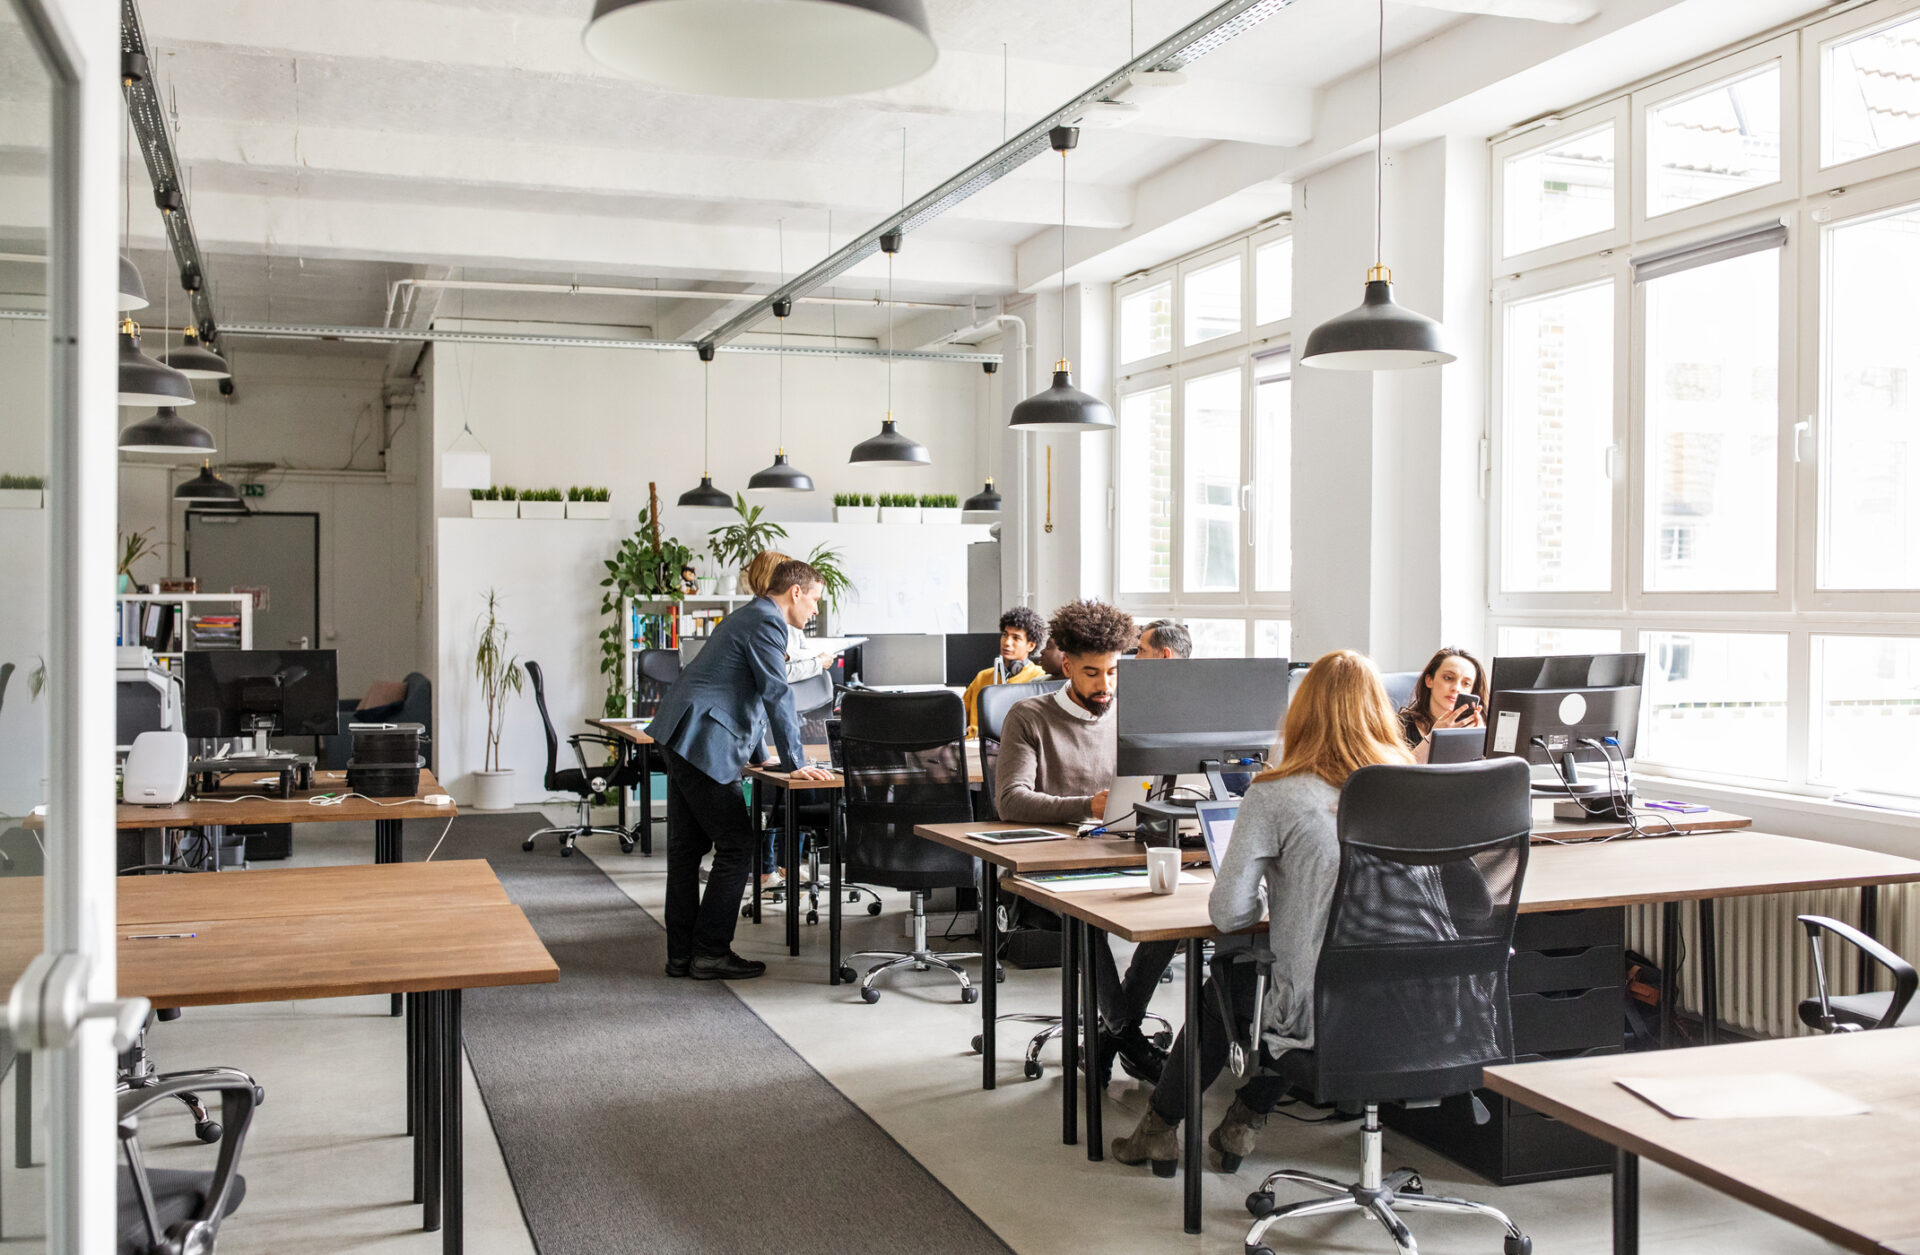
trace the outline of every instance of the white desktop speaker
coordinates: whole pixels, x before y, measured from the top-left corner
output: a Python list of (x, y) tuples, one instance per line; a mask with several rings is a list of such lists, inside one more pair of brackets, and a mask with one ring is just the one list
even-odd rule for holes
[(134, 740), (124, 764), (123, 775), (123, 800), (129, 804), (159, 806), (173, 805), (184, 796), (187, 788), (189, 758), (187, 737), (180, 731), (150, 731), (139, 734)]

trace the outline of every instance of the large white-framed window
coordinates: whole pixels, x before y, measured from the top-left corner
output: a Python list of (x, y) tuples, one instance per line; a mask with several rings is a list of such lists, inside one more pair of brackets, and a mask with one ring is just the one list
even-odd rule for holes
[[(1493, 145), (1492, 383), (1494, 462), (1489, 592), (1497, 654), (1644, 651), (1648, 657), (1637, 758), (1667, 774), (1821, 795), (1860, 789), (1920, 795), (1911, 757), (1920, 745), (1920, 347), (1907, 295), (1920, 280), (1920, 128), (1898, 103), (1920, 69), (1920, 0), (1881, 0), (1731, 53)], [(1616, 189), (1630, 182), (1628, 213), (1607, 223), (1596, 190), (1583, 205), (1551, 203), (1563, 171), (1593, 157), (1611, 124)]]
[(1113, 514), (1115, 600), (1143, 623), (1166, 617), (1188, 625), (1200, 657), (1285, 656), (1290, 641), (1291, 229), (1284, 221), (1229, 239), (1130, 277), (1115, 286), (1116, 419)]

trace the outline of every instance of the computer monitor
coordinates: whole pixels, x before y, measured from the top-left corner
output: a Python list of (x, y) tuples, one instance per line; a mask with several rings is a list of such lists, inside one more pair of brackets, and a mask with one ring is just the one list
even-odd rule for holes
[(945, 684), (964, 686), (971, 683), (980, 672), (992, 666), (999, 655), (999, 633), (972, 632), (968, 633), (953, 633), (945, 635)]
[(1206, 762), (1265, 756), (1275, 744), (1288, 696), (1288, 666), (1285, 658), (1150, 660), (1121, 658), (1117, 673), (1117, 774), (1124, 776), (1166, 776), (1203, 773)]
[(1635, 752), (1645, 661), (1644, 653), (1531, 657), (1497, 657), (1492, 661), (1490, 709), (1488, 713), (1487, 755), (1519, 755), (1538, 765), (1552, 765), (1571, 753), (1575, 762), (1604, 763), (1608, 757), (1603, 751), (1581, 744), (1584, 739), (1605, 744), (1609, 738), (1618, 743), (1618, 757), (1631, 758)]
[(879, 634), (870, 636), (861, 647), (860, 679), (866, 685), (876, 687), (895, 685), (941, 685), (946, 683), (946, 661), (943, 637), (935, 634)]
[(185, 733), (191, 737), (230, 738), (265, 732), (280, 735), (333, 735), (339, 728), (336, 651), (330, 650), (200, 650), (185, 653)]

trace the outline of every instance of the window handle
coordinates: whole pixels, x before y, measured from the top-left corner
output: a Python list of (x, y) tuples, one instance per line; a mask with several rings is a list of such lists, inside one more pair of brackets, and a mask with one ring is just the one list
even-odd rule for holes
[(1617, 482), (1621, 477), (1623, 469), (1623, 448), (1617, 444), (1612, 444), (1606, 447), (1604, 454), (1604, 475), (1610, 481)]
[(1811, 417), (1795, 422), (1793, 429), (1793, 459), (1796, 464), (1807, 460), (1803, 450), (1803, 438), (1812, 432), (1813, 421)]

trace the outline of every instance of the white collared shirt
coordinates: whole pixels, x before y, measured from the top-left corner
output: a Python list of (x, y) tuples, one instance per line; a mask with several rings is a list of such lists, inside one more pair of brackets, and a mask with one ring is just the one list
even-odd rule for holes
[(1071, 696), (1071, 687), (1069, 683), (1054, 692), (1055, 700), (1066, 711), (1082, 721), (1093, 722), (1098, 720), (1101, 716), (1084, 708)]

